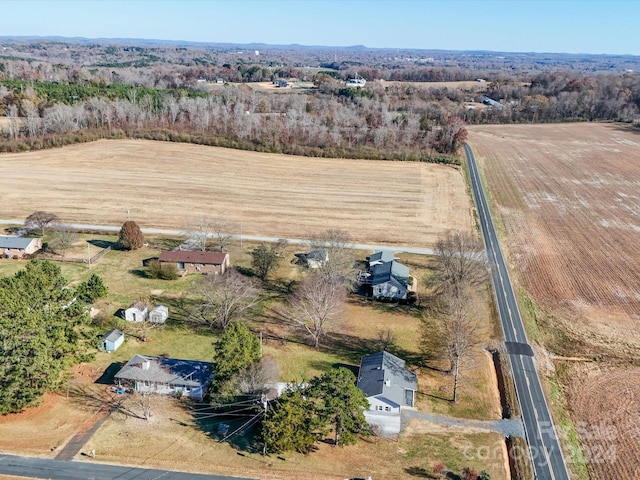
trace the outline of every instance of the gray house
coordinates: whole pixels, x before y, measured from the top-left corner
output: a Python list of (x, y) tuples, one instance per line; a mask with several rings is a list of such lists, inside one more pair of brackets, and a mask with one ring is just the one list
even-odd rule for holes
[(383, 250), (375, 253), (368, 257), (368, 268), (366, 272), (361, 272), (358, 278), (360, 283), (371, 286), (371, 294), (373, 298), (386, 298), (402, 300), (407, 298), (407, 293), (412, 290), (409, 271), (408, 267), (400, 263), (395, 257), (392, 251), (387, 250)]
[(117, 329), (113, 329), (104, 334), (102, 346), (105, 351), (110, 352), (116, 351), (120, 347), (124, 341), (125, 337), (123, 332)]
[(370, 408), (364, 413), (369, 425), (378, 425), (386, 433), (400, 433), (400, 413), (402, 408), (414, 406), (415, 396), (417, 389), (417, 378), (415, 373), (405, 369), (405, 361), (385, 351), (383, 351), (362, 357), (357, 383), (358, 388), (364, 392), (369, 402)]
[(138, 391), (172, 395), (179, 395), (201, 400), (205, 395), (213, 377), (212, 364), (208, 362), (166, 358), (162, 357), (146, 356), (136, 354), (114, 377), (114, 382), (119, 386), (126, 386)]

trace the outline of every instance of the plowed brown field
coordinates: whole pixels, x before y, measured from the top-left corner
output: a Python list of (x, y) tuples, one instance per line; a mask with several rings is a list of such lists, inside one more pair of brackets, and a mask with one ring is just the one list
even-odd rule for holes
[(623, 369), (613, 369), (585, 368), (575, 369), (569, 392), (569, 397), (576, 420), (576, 428), (581, 438), (583, 454), (588, 461), (594, 479), (604, 479), (637, 480), (640, 476), (640, 426), (637, 421), (640, 410), (640, 397), (637, 392), (640, 381), (640, 367)]
[(323, 159), (259, 153), (195, 145), (137, 140), (102, 140), (96, 142), (43, 151), (0, 155), (0, 197), (3, 203), (0, 218), (24, 218), (35, 210), (53, 211), (65, 222), (121, 225), (128, 213), (143, 227), (180, 229), (197, 217), (206, 216), (241, 225), (243, 234), (303, 238), (329, 228), (345, 229), (358, 241), (372, 243), (432, 245), (439, 234), (452, 229), (468, 230), (471, 226), (470, 204), (460, 169), (438, 165), (410, 162)]
[[(518, 281), (546, 314), (552, 333), (547, 334), (556, 353), (567, 355), (598, 356), (608, 367), (571, 385), (569, 405), (577, 425), (593, 425), (620, 432), (603, 440), (578, 429), (595, 478), (637, 479), (640, 472), (634, 469), (638, 464), (638, 433), (628, 428), (640, 416), (640, 376), (616, 364), (637, 360), (640, 350), (640, 182), (640, 132), (615, 124), (526, 125), (470, 127), (469, 143), (474, 148), (494, 204), (506, 230), (506, 247)], [(616, 452), (616, 462), (611, 461), (610, 451)], [(570, 367), (567, 379), (575, 373)], [(603, 455), (607, 461), (598, 463)]]

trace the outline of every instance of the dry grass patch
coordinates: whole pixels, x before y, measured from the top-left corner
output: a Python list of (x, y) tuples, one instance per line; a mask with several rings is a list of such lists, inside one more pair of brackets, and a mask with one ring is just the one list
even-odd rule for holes
[(85, 446), (85, 450), (95, 449), (99, 461), (210, 473), (269, 479), (330, 479), (360, 476), (393, 480), (406, 478), (420, 469), (431, 472), (435, 463), (445, 460), (449, 468), (458, 472), (465, 467), (489, 470), (492, 479), (505, 479), (502, 460), (488, 462), (475, 454), (480, 447), (494, 448), (501, 440), (499, 435), (458, 433), (442, 431), (435, 435), (413, 434), (402, 435), (395, 441), (376, 438), (362, 440), (355, 446), (340, 448), (320, 443), (317, 450), (309, 455), (291, 454), (263, 456), (246, 450), (238, 450), (226, 443), (217, 443), (217, 432), (210, 433), (198, 428), (189, 409), (184, 404), (170, 398), (154, 398), (153, 417), (148, 421), (117, 415), (112, 416)]
[(640, 337), (631, 326), (640, 318), (640, 260), (636, 249), (640, 242), (640, 161), (640, 133), (619, 124), (568, 124), (561, 125), (470, 127), (470, 142), (476, 152), (496, 206), (507, 227), (507, 242), (510, 258), (519, 273), (518, 278), (537, 304), (556, 317), (570, 320), (560, 325), (569, 336), (570, 341), (554, 343), (553, 347), (564, 353), (573, 354), (577, 348), (586, 354), (607, 351), (616, 354), (631, 347), (640, 348)]
[(128, 212), (142, 227), (183, 228), (186, 219), (203, 215), (219, 217), (242, 226), (243, 234), (298, 238), (331, 228), (347, 229), (354, 239), (373, 243), (427, 245), (433, 243), (438, 235), (450, 229), (468, 230), (471, 226), (470, 204), (460, 169), (447, 166), (410, 162), (327, 159), (268, 154), (196, 145), (136, 140), (101, 140), (96, 142), (28, 153), (0, 155), (4, 174), (0, 179), (5, 208), (2, 215), (9, 218), (24, 218), (34, 211), (44, 209), (55, 213), (66, 222), (73, 222), (121, 225)]

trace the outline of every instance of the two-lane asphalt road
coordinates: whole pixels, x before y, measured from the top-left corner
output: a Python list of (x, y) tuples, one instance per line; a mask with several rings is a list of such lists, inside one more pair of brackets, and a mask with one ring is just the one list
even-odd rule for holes
[(479, 175), (474, 155), (470, 147), (465, 144), (464, 148), (469, 168), (472, 189), (491, 270), (496, 300), (504, 334), (506, 347), (512, 370), (517, 397), (520, 405), (527, 440), (536, 478), (542, 480), (570, 480), (567, 468), (558, 440), (557, 435), (534, 362), (533, 351), (528, 342), (506, 265), (501, 250)]

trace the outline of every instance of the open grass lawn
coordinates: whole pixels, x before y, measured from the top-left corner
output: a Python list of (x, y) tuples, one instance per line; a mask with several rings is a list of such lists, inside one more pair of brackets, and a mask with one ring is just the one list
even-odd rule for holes
[[(153, 417), (147, 421), (115, 412), (85, 446), (85, 450), (95, 449), (99, 461), (266, 478), (345, 478), (371, 475), (375, 478), (401, 479), (430, 472), (435, 463), (443, 461), (453, 470), (468, 466), (489, 471), (494, 479), (504, 478), (504, 467), (499, 458), (495, 467), (464, 455), (465, 449), (498, 443), (499, 436), (468, 431), (408, 432), (394, 441), (377, 438), (361, 441), (357, 446), (337, 449), (323, 444), (311, 455), (262, 456), (253, 452), (249, 439), (239, 436), (230, 443), (216, 443), (218, 418), (197, 422), (186, 402), (160, 397), (153, 399)], [(69, 438), (91, 420), (99, 409), (113, 399), (107, 384), (92, 382), (108, 371), (113, 373), (136, 353), (208, 361), (213, 361), (214, 332), (189, 324), (189, 315), (177, 307), (201, 277), (193, 275), (170, 281), (147, 279), (141, 260), (157, 256), (161, 249), (175, 245), (175, 239), (147, 238), (149, 245), (133, 252), (110, 251), (96, 264), (58, 263), (72, 284), (85, 280), (93, 273), (100, 275), (109, 289), (109, 296), (95, 305), (101, 310), (95, 320), (104, 322), (104, 331), (112, 325), (122, 328), (128, 338), (115, 353), (98, 352), (92, 362), (76, 366), (68, 399), (65, 391), (47, 396), (42, 407), (0, 419), (0, 450), (53, 457)], [(298, 381), (308, 379), (338, 365), (357, 371), (361, 356), (382, 349), (383, 341), (391, 339), (387, 349), (407, 360), (407, 365), (418, 373), (420, 391), (418, 406), (420, 410), (476, 418), (496, 418), (498, 399), (489, 358), (480, 351), (466, 374), (457, 406), (448, 401), (451, 376), (421, 366), (418, 351), (422, 314), (420, 308), (373, 302), (354, 295), (349, 298), (339, 322), (329, 327), (329, 333), (318, 350), (310, 347), (302, 333), (279, 321), (273, 310), (281, 304), (288, 282), (299, 280), (305, 271), (285, 260), (274, 275), (271, 284), (265, 291), (268, 298), (257, 316), (250, 321), (251, 329), (263, 334), (263, 353), (274, 356), (281, 369), (280, 381)], [(170, 306), (170, 317), (166, 324), (148, 329), (146, 342), (141, 341), (140, 327), (113, 316), (118, 310), (141, 298)], [(420, 283), (427, 271), (428, 258), (416, 255), (399, 255)], [(232, 264), (247, 268), (250, 264), (249, 250), (254, 246), (245, 242), (241, 248), (237, 243), (229, 246)], [(84, 255), (88, 239), (97, 253), (96, 241), (114, 242), (115, 236), (83, 235), (68, 257)], [(25, 265), (25, 261), (1, 260), (0, 275), (10, 275)], [(133, 413), (139, 406), (132, 397), (129, 407)], [(488, 312), (483, 312), (482, 321), (490, 325)], [(26, 442), (14, 442), (12, 438), (23, 438)], [(238, 419), (225, 420), (237, 426)], [(289, 257), (298, 249), (290, 247)]]

